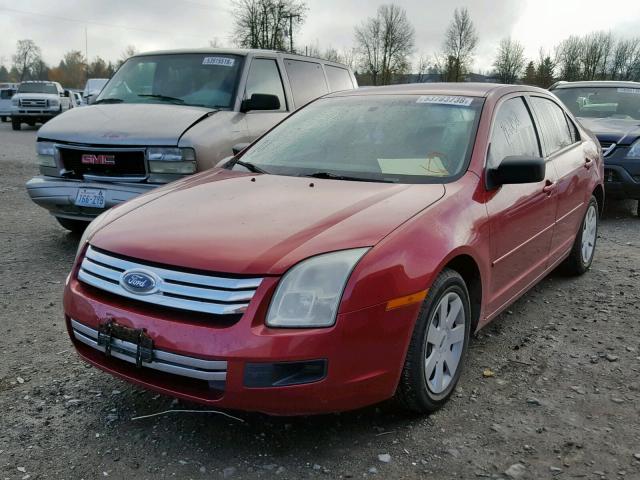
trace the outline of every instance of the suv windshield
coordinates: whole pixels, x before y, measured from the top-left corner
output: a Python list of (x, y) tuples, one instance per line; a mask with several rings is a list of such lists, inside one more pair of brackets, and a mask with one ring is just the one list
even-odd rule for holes
[(429, 95), (377, 95), (325, 98), (314, 102), (289, 118), (265, 136), (242, 156), (234, 169), (247, 168), (274, 174), (355, 180), (408, 183), (440, 183), (461, 173), (466, 167), (472, 148), (483, 99), (468, 97)]
[(18, 93), (37, 93), (52, 94), (57, 95), (58, 91), (55, 85), (51, 83), (22, 83), (18, 89)]
[(232, 55), (208, 54), (167, 54), (134, 57), (126, 61), (104, 88), (95, 103), (166, 103), (201, 106), (212, 108), (232, 108), (237, 82), (241, 68), (241, 57)]
[(640, 120), (640, 88), (618, 87), (563, 87), (552, 91), (570, 110), (576, 117), (609, 118), (635, 120)]

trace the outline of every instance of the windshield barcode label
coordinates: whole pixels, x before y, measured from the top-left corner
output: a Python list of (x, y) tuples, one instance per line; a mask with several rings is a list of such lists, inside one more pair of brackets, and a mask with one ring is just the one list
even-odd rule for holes
[(226, 57), (204, 57), (203, 62), (202, 60), (202, 65), (225, 66), (229, 67), (233, 67), (235, 63), (235, 59)]
[(432, 95), (425, 95), (419, 97), (416, 103), (439, 104), (447, 105), (470, 106), (473, 100), (473, 97), (454, 96)]

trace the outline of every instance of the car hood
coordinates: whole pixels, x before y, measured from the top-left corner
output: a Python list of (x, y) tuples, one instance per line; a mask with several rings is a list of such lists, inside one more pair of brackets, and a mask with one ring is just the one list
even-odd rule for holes
[(119, 217), (97, 231), (89, 243), (110, 252), (146, 261), (186, 268), (237, 274), (280, 274), (300, 260), (320, 253), (374, 245), (396, 228), (420, 211), (442, 198), (446, 189), (440, 184), (407, 185), (314, 179), (273, 175), (251, 175), (216, 169), (164, 187), (164, 192), (150, 192), (154, 199), (147, 203), (139, 199), (140, 206)]
[(600, 141), (610, 142), (622, 145), (628, 145), (634, 142), (640, 135), (640, 120), (630, 120), (607, 118), (579, 118), (579, 120), (585, 128), (593, 132)]
[(71, 110), (57, 116), (42, 126), (37, 134), (39, 138), (55, 141), (88, 144), (111, 144), (145, 146), (150, 145), (175, 146), (184, 132), (196, 123), (216, 111), (207, 108), (177, 105), (153, 104), (99, 104)]

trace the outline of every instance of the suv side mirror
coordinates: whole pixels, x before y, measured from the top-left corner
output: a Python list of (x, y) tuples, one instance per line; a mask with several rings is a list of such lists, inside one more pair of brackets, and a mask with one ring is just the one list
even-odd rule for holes
[(245, 113), (249, 111), (256, 111), (279, 110), (281, 106), (279, 98), (275, 95), (267, 94), (261, 94), (253, 93), (250, 99), (243, 100), (241, 106), (241, 112)]
[(487, 185), (491, 190), (502, 185), (512, 184), (536, 183), (544, 180), (546, 172), (546, 164), (544, 159), (540, 157), (518, 156), (508, 156), (503, 159), (499, 166), (493, 169), (489, 169), (487, 173)]

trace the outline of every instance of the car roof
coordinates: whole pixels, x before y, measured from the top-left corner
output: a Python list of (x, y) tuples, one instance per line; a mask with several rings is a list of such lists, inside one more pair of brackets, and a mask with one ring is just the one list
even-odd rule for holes
[(403, 84), (374, 87), (361, 87), (358, 89), (338, 92), (328, 95), (328, 97), (351, 96), (384, 95), (428, 95), (432, 94), (441, 95), (463, 96), (478, 97), (487, 97), (491, 94), (496, 94), (501, 95), (519, 92), (543, 93), (548, 94), (548, 91), (536, 87), (520, 85), (509, 85), (490, 83), (471, 83), (421, 83)]
[(274, 56), (281, 55), (287, 58), (291, 58), (308, 61), (311, 60), (320, 62), (331, 65), (338, 65), (344, 68), (348, 68), (346, 65), (316, 57), (295, 54), (283, 51), (264, 49), (225, 48), (194, 48), (190, 49), (184, 49), (162, 50), (137, 53), (130, 58), (135, 57), (153, 55), (190, 54), (220, 54), (244, 56), (253, 55), (263, 55), (268, 54)]
[(552, 90), (558, 89), (569, 88), (592, 87), (623, 87), (640, 88), (640, 82), (626, 81), (577, 81), (575, 82), (559, 82), (551, 87)]

